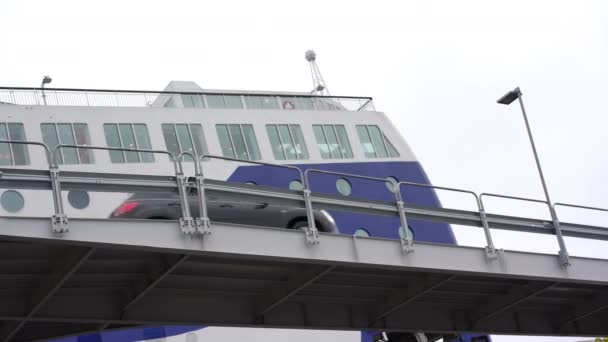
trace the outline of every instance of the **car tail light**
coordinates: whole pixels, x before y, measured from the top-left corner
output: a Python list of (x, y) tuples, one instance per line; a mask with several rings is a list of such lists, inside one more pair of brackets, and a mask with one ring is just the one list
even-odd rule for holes
[(127, 214), (131, 212), (136, 208), (138, 207), (139, 203), (135, 201), (128, 201), (130, 202), (125, 202), (115, 210), (112, 214), (113, 217), (121, 216)]

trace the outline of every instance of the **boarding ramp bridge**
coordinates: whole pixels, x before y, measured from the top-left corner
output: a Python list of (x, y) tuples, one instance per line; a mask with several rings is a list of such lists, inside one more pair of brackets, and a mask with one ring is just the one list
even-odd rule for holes
[[(608, 260), (568, 256), (564, 236), (607, 241), (608, 228), (558, 221), (558, 209), (568, 206), (597, 211), (603, 209), (504, 196), (401, 181), (395, 188), (394, 202), (338, 197), (315, 191), (310, 176), (315, 173), (386, 183), (386, 179), (293, 167), (219, 157), (188, 155), (195, 160), (193, 176), (186, 177), (180, 157), (161, 151), (68, 145), (60, 145), (52, 150), (38, 142), (11, 141), (45, 149), (50, 167), (43, 170), (0, 168), (0, 188), (46, 190), (53, 193), (54, 211), (46, 217), (0, 216), (0, 342), (27, 341), (128, 327), (166, 325), (195, 325), (446, 333), (475, 332), (498, 334), (608, 336)], [(313, 209), (335, 210), (398, 217), (402, 228), (408, 227), (407, 220), (415, 219), (470, 226), (484, 231), (487, 245), (483, 248), (416, 242), (406, 228), (399, 240), (321, 233), (315, 228)], [(69, 218), (64, 214), (61, 192), (72, 190), (108, 192), (175, 192), (183, 203), (181, 220), (136, 220)], [(54, 159), (59, 149), (76, 147), (166, 154), (176, 167), (174, 176), (119, 174), (65, 171)], [(303, 231), (211, 222), (207, 216), (207, 196), (305, 207), (310, 223)], [(206, 179), (204, 160), (213, 159), (288, 168), (303, 180), (304, 190), (297, 191)], [(491, 232), (497, 229), (521, 232), (523, 240), (531, 233), (555, 235), (561, 251), (553, 255), (495, 249)], [(478, 208), (471, 211), (417, 206), (403, 201), (402, 195), (410, 186), (457, 192), (470, 196)], [(535, 219), (486, 213), (483, 199), (495, 196), (546, 205), (552, 220)], [(187, 202), (187, 193), (196, 188), (200, 217), (192, 218)]]

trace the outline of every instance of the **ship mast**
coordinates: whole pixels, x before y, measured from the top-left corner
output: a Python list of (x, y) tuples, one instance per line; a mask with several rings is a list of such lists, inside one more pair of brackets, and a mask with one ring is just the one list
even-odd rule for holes
[(313, 85), (313, 89), (310, 94), (318, 95), (322, 95), (329, 96), (330, 93), (320, 71), (318, 66), (316, 62), (316, 53), (312, 50), (308, 50), (305, 54), (305, 59), (309, 62), (310, 66)]

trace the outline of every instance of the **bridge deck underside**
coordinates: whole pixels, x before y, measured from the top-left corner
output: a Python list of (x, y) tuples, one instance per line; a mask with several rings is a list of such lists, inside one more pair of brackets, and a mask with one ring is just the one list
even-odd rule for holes
[[(559, 269), (557, 257), (526, 254), (527, 261), (518, 261), (516, 252), (502, 252), (496, 266), (485, 260), (483, 249), (417, 244), (413, 255), (403, 254), (398, 241), (322, 235), (320, 246), (307, 246), (301, 232), (238, 226), (215, 226), (209, 237), (182, 236), (175, 222), (108, 222), (104, 220), (71, 220), (69, 233), (52, 235), (48, 219), (0, 219), (0, 341), (28, 341), (106, 329), (171, 324), (360, 330), (451, 332), (480, 332), (549, 335), (607, 335), (608, 282), (601, 277)], [(534, 269), (512, 271), (520, 264), (542, 265), (546, 258), (553, 261), (557, 270), (540, 270), (533, 276)], [(607, 262), (573, 258), (573, 267), (586, 267), (587, 262)], [(438, 253), (436, 264), (446, 264), (445, 268), (434, 267), (430, 262), (427, 253)], [(456, 253), (471, 253), (480, 262), (468, 262), (467, 257)], [(392, 263), (382, 262), (384, 257), (400, 259)], [(606, 272), (605, 266), (594, 271)], [(560, 278), (553, 274), (568, 274)]]

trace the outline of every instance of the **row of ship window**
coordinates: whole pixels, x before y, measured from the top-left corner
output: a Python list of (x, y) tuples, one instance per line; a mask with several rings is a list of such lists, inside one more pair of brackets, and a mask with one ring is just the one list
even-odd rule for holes
[[(209, 94), (204, 95), (194, 94), (182, 94), (181, 96), (175, 95), (168, 98), (163, 107), (172, 108), (198, 108), (221, 109), (283, 109), (287, 110), (291, 109), (308, 110), (318, 109), (319, 110), (343, 110), (344, 108), (339, 102), (332, 99), (320, 99), (308, 97), (294, 96), (271, 96), (249, 95)], [(181, 106), (178, 102), (181, 97)]]
[[(249, 124), (217, 124), (216, 129), (223, 156), (233, 158), (247, 160), (260, 160), (261, 156), (253, 126)], [(267, 124), (266, 129), (275, 160), (303, 160), (310, 159), (300, 124)], [(182, 152), (195, 152), (200, 156), (208, 153), (201, 124), (185, 123), (170, 123), (161, 125), (167, 151), (177, 155)], [(353, 151), (344, 125), (320, 124), (312, 126), (317, 146), (323, 159), (346, 159), (353, 158)], [(107, 123), (103, 125), (107, 146), (119, 148), (152, 149), (147, 126), (143, 124), (133, 123)], [(41, 123), (42, 141), (51, 148), (61, 144), (91, 145), (87, 123)], [(367, 158), (380, 158), (399, 157), (399, 153), (377, 125), (356, 125), (358, 137)], [(0, 165), (28, 165), (30, 161), (26, 145), (0, 143)], [(57, 155), (57, 162), (64, 164), (90, 164), (94, 162), (92, 150), (88, 149), (62, 148)], [(112, 163), (146, 163), (155, 162), (153, 153), (124, 151), (109, 151)], [(0, 122), (0, 140), (26, 140), (23, 123), (14, 123)]]

